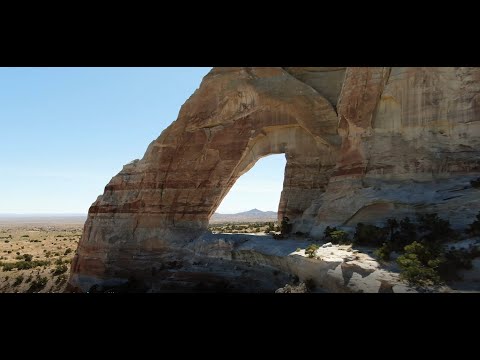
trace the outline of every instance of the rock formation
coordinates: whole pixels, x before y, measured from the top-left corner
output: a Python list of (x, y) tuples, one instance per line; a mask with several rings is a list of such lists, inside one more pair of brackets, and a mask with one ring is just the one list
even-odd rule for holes
[(143, 159), (128, 164), (106, 187), (104, 192), (91, 207), (83, 236), (72, 266), (71, 287), (85, 291), (95, 284), (121, 281), (133, 276), (142, 277), (192, 257), (191, 244), (205, 231), (210, 217), (238, 178), (252, 167), (259, 158), (272, 154), (284, 153), (287, 159), (284, 184), (278, 211), (280, 217), (287, 216), (294, 222), (294, 229), (319, 237), (326, 225), (354, 226), (358, 221), (379, 222), (390, 216), (414, 215), (419, 212), (437, 212), (459, 227), (470, 221), (479, 209), (480, 191), (469, 184), (480, 175), (480, 68), (214, 68), (204, 79), (200, 87), (181, 108), (178, 119), (150, 144)]

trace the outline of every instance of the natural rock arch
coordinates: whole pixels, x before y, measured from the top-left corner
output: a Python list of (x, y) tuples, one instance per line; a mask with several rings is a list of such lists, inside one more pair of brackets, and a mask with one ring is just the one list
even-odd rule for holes
[(334, 106), (315, 89), (280, 68), (222, 68), (212, 70), (205, 78), (201, 86), (183, 106), (176, 121), (162, 133), (160, 137), (149, 146), (143, 159), (130, 163), (106, 186), (104, 194), (92, 205), (72, 268), (74, 274), (71, 280), (74, 284), (83, 284), (83, 289), (105, 277), (110, 278), (143, 269), (172, 254), (171, 249), (181, 250), (184, 245), (198, 237), (207, 228), (209, 219), (237, 179), (262, 157), (270, 154), (285, 153), (287, 159), (284, 186), (279, 207), (279, 216), (287, 215), (294, 222), (325, 189), (337, 159), (340, 141), (337, 131), (337, 116)]
[(454, 227), (465, 227), (479, 211), (480, 192), (470, 184), (480, 176), (480, 68), (214, 68), (204, 79), (200, 87), (181, 108), (178, 119), (149, 146), (143, 159), (128, 164), (106, 187), (104, 192), (91, 207), (71, 270), (70, 286), (85, 291), (93, 284), (121, 281), (133, 276), (141, 278), (152, 269), (167, 264), (174, 266), (182, 259), (191, 259), (194, 245), (208, 225), (208, 220), (236, 180), (262, 156), (285, 152), (287, 160), (284, 185), (279, 206), (279, 216), (286, 215), (293, 220), (294, 229), (320, 238), (326, 225), (352, 227), (359, 220), (381, 222), (392, 216), (412, 216), (424, 212), (435, 212), (451, 221)]
[(311, 199), (316, 198), (324, 191), (328, 182), (329, 175), (335, 164), (335, 150), (329, 145), (318, 141), (307, 131), (300, 126), (292, 125), (280, 127), (267, 127), (256, 137), (251, 139), (241, 159), (231, 174), (217, 201), (213, 205), (209, 213), (209, 218), (215, 211), (225, 196), (240, 176), (244, 174), (254, 166), (259, 159), (272, 154), (285, 154), (286, 160), (283, 188), (278, 208), (279, 220), (286, 216), (293, 220), (299, 217), (311, 204)]

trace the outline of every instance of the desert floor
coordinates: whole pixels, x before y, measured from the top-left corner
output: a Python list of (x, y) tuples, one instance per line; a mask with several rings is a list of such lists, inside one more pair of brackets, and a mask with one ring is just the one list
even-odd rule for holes
[[(70, 222), (50, 220), (41, 222), (32, 220), (12, 221), (4, 220), (0, 221), (0, 293), (59, 293), (64, 291), (66, 286), (69, 275), (71, 262), (82, 234), (84, 219), (80, 218)], [(247, 233), (262, 232), (269, 229), (273, 230), (274, 223), (228, 223), (211, 226), (211, 230), (219, 232), (236, 233)]]
[(83, 223), (40, 224), (36, 223), (30, 223), (10, 224), (0, 223), (0, 271), (0, 293), (20, 293), (27, 292), (56, 293), (64, 291), (70, 271), (70, 265), (82, 233)]

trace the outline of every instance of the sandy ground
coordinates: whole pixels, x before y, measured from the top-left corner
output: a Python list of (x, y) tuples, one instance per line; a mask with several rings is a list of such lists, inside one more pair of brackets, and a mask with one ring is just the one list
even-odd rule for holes
[[(37, 222), (31, 223), (0, 223), (0, 262), (14, 268), (7, 270), (4, 266), (0, 267), (0, 293), (34, 292), (47, 293), (56, 293), (64, 291), (69, 274), (71, 262), (82, 234), (83, 222), (72, 220), (72, 223), (54, 223), (50, 222), (43, 224)], [(24, 267), (24, 270), (14, 266)]]

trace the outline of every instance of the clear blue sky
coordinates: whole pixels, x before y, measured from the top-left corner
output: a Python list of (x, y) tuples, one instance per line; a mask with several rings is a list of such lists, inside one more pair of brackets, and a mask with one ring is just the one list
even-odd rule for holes
[[(0, 68), (0, 147), (2, 175), (0, 179), (0, 213), (86, 213), (89, 207), (112, 177), (120, 171), (123, 165), (134, 159), (142, 157), (149, 143), (153, 140), (177, 117), (180, 107), (199, 85), (210, 68)], [(255, 167), (242, 177), (223, 201), (217, 212), (229, 213), (258, 208), (262, 210), (277, 210), (280, 193), (282, 187), (285, 159), (282, 154), (261, 159)]]

